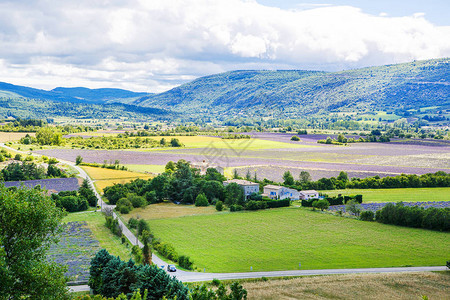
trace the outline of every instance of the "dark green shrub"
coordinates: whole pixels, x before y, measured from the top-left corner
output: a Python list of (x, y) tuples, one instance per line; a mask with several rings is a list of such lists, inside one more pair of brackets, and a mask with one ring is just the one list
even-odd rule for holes
[(207, 197), (206, 198), (205, 194), (202, 193), (200, 194), (196, 197), (195, 204), (195, 206), (208, 206), (209, 204)]
[(291, 137), (291, 140), (294, 141), (300, 141), (300, 138), (299, 137), (294, 135), (294, 136)]
[(360, 217), (361, 220), (366, 221), (374, 221), (375, 214), (371, 211), (367, 210), (369, 211), (365, 211), (361, 212)]
[(146, 199), (148, 204), (154, 204), (160, 202), (157, 198), (156, 193), (155, 191), (149, 191), (145, 193), (145, 197)]
[(267, 206), (267, 202), (263, 201), (255, 201), (251, 200), (246, 203), (245, 208), (247, 210), (253, 210), (266, 209), (268, 205)]
[(134, 208), (144, 207), (147, 205), (147, 201), (144, 197), (136, 195), (137, 194), (129, 194), (127, 198), (131, 203)]
[(193, 263), (188, 256), (182, 255), (181, 254), (178, 258), (178, 262), (179, 266), (183, 268), (188, 270), (192, 270), (193, 268)]
[(133, 218), (130, 218), (128, 222), (129, 227), (135, 229), (137, 228), (138, 224), (138, 220)]
[(221, 283), (222, 282), (218, 279), (214, 278), (211, 282), (211, 285), (215, 286), (219, 286)]
[(148, 223), (144, 222), (146, 221), (142, 219), (138, 221), (137, 229), (138, 231), (138, 236), (140, 236), (144, 230), (148, 230), (146, 231), (150, 232), (150, 228), (148, 224)]
[(267, 205), (267, 208), (272, 208), (285, 207), (289, 207), (291, 203), (292, 202), (288, 199), (284, 199), (282, 200), (278, 200), (266, 201)]
[(328, 208), (329, 206), (329, 202), (327, 200), (323, 199), (319, 200), (317, 200), (312, 203), (313, 208), (316, 208), (321, 210), (322, 211)]
[(223, 202), (221, 201), (217, 201), (216, 205), (215, 206), (216, 210), (218, 211), (222, 211), (224, 207)]
[(233, 212), (237, 211), (241, 211), (243, 210), (243, 206), (235, 204), (232, 204), (230, 207), (230, 211)]

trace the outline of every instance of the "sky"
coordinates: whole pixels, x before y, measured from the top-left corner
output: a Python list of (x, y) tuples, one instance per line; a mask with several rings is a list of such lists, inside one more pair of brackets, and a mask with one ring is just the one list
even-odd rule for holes
[(119, 88), (142, 92), (161, 92), (199, 77), (239, 69), (297, 69), (334, 71), (435, 58), (450, 57), (450, 0), (338, 0), (334, 1), (258, 0), (40, 0), (33, 1), (21, 0), (8, 1), (0, 0), (0, 81), (45, 89), (58, 87)]

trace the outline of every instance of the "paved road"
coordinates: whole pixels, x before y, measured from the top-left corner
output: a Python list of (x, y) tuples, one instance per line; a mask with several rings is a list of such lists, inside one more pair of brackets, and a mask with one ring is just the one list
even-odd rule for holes
[[(214, 273), (188, 272), (179, 270), (170, 274), (183, 282), (193, 282), (208, 281), (215, 279), (224, 280), (269, 277), (302, 276), (321, 275), (344, 274), (379, 273), (421, 272), (430, 271), (442, 271), (447, 270), (447, 266), (435, 266), (433, 267), (406, 267), (384, 268), (341, 269), (304, 270), (279, 271), (257, 272), (233, 273)], [(86, 178), (98, 199), (98, 203), (102, 210), (109, 208), (114, 208), (114, 206), (106, 204), (96, 190), (92, 180), (84, 170), (73, 163), (68, 161), (61, 161), (74, 167), (79, 172), (81, 177)], [(120, 219), (114, 212), (114, 218), (118, 218), (120, 225), (124, 234), (133, 245), (137, 244), (143, 248), (142, 244)], [(156, 265), (166, 267), (167, 263), (154, 254), (152, 256), (153, 261)], [(89, 291), (88, 285), (70, 286), (71, 291)], [(0, 146), (17, 151), (4, 145), (2, 142)]]
[[(319, 275), (357, 274), (380, 273), (393, 273), (416, 272), (441, 271), (447, 270), (447, 266), (435, 266), (433, 267), (405, 267), (383, 268), (372, 268), (350, 269), (333, 269), (311, 270), (274, 271), (262, 272), (231, 273), (208, 273), (190, 272), (178, 271), (173, 275), (183, 282), (191, 282), (210, 281), (213, 279), (225, 280), (270, 277), (308, 276)], [(81, 286), (76, 286), (70, 287), (72, 291), (87, 291), (90, 289), (86, 284)]]

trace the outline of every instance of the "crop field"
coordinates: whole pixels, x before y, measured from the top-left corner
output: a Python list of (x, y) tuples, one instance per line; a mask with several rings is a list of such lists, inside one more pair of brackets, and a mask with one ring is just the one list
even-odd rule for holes
[(26, 136), (28, 134), (31, 136), (35, 136), (35, 133), (17, 132), (0, 132), (0, 143), (4, 143), (14, 141), (20, 140), (21, 138)]
[(397, 189), (357, 189), (335, 190), (323, 191), (321, 192), (327, 194), (330, 196), (337, 196), (338, 194), (347, 195), (354, 195), (359, 194), (363, 195), (363, 203), (372, 202), (399, 202), (401, 201), (406, 202), (441, 201), (450, 201), (450, 188), (399, 188)]
[(275, 299), (285, 300), (298, 299), (371, 299), (375, 300), (380, 299), (394, 299), (401, 300), (422, 299), (423, 295), (428, 297), (428, 299), (449, 299), (448, 295), (450, 288), (450, 272), (441, 272), (402, 273), (394, 274), (364, 274), (323, 276), (303, 277), (292, 279), (287, 279), (251, 282), (244, 282), (243, 285), (248, 292), (248, 299), (262, 299), (266, 300)]
[(300, 262), (303, 269), (353, 268), (376, 267), (443, 265), (448, 259), (447, 255), (450, 248), (450, 235), (446, 233), (380, 224), (375, 222), (365, 222), (348, 218), (344, 218), (300, 208), (284, 208), (253, 212), (242, 212), (234, 213), (224, 212), (211, 215), (191, 216), (154, 220), (148, 220), (152, 232), (164, 241), (171, 243), (178, 252), (188, 254), (200, 269), (206, 268), (207, 272), (235, 272), (254, 271), (287, 270), (298, 269)]
[[(417, 206), (426, 209), (431, 207), (442, 208), (450, 208), (450, 201), (433, 201), (431, 202), (403, 202), (404, 207), (405, 206), (410, 206), (408, 207)], [(390, 202), (381, 203), (377, 202), (372, 202), (374, 203), (363, 203), (361, 204), (362, 210), (371, 211), (375, 213), (376, 211), (380, 210)], [(338, 211), (347, 212), (346, 209), (346, 205), (333, 205), (328, 208), (329, 211)]]
[(382, 176), (404, 174), (416, 174), (433, 173), (437, 171), (450, 171), (450, 144), (443, 140), (437, 143), (433, 140), (414, 140), (411, 145), (406, 141), (394, 141), (390, 143), (358, 143), (345, 146), (318, 144), (316, 140), (326, 138), (328, 135), (302, 135), (300, 142), (289, 141), (293, 134), (273, 133), (250, 133), (255, 139), (230, 140), (206, 136), (176, 136), (187, 147), (179, 148), (160, 148), (119, 151), (72, 149), (47, 149), (34, 151), (41, 154), (71, 161), (75, 161), (76, 155), (81, 155), (84, 161), (101, 163), (105, 160), (110, 161), (119, 160), (121, 164), (129, 165), (132, 170), (156, 173), (161, 170), (168, 161), (176, 161), (183, 159), (193, 162), (208, 161), (226, 168), (237, 168), (246, 172), (246, 168), (257, 171), (258, 178), (266, 178), (280, 182), (285, 169), (292, 170), (295, 178), (301, 170), (308, 170), (315, 179), (324, 176), (335, 176), (341, 171), (346, 171), (350, 177), (363, 177), (372, 176), (376, 174)]
[(131, 258), (131, 249), (126, 246), (127, 245), (122, 244), (120, 238), (113, 234), (111, 232), (105, 225), (105, 219), (102, 213), (98, 212), (86, 212), (82, 213), (72, 213), (67, 216), (63, 220), (63, 222), (87, 222), (87, 227), (92, 233), (94, 239), (98, 241), (100, 247), (108, 250), (112, 255), (116, 256), (120, 256), (122, 260), (127, 260)]
[(126, 171), (109, 169), (103, 168), (83, 166), (82, 167), (94, 181), (94, 183), (98, 191), (101, 192), (106, 186), (110, 186), (116, 183), (125, 183), (138, 178), (145, 179), (151, 178), (154, 176), (150, 175), (141, 173)]
[(136, 164), (127, 164), (125, 165), (124, 165), (128, 170), (133, 172), (148, 173), (158, 174), (164, 172), (165, 170), (165, 165), (156, 165)]
[(52, 245), (48, 252), (47, 259), (58, 263), (67, 266), (66, 276), (72, 279), (70, 281), (86, 281), (89, 277), (89, 269), (91, 260), (100, 249), (99, 242), (94, 237), (86, 222), (73, 221), (65, 224), (64, 231), (60, 235), (58, 244)]

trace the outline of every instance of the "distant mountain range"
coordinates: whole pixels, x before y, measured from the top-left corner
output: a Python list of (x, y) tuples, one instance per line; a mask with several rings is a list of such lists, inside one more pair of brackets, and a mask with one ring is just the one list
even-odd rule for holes
[[(450, 108), (450, 58), (445, 58), (390, 65), (335, 72), (289, 70), (267, 71), (233, 71), (199, 78), (193, 81), (159, 94), (138, 93), (120, 89), (57, 88), (47, 91), (0, 82), (0, 97), (3, 103), (8, 103), (18, 98), (36, 99), (54, 102), (63, 102), (89, 104), (96, 104), (97, 109), (103, 105), (118, 105), (130, 112), (148, 113), (162, 115), (171, 112), (180, 117), (193, 118), (207, 116), (219, 119), (229, 118), (237, 116), (252, 116), (297, 117), (328, 114), (332, 112), (349, 112), (364, 113), (376, 111), (392, 111), (417, 109), (427, 107)], [(32, 116), (32, 105), (28, 107)], [(149, 109), (138, 109), (145, 106)]]
[(122, 102), (134, 100), (139, 97), (151, 95), (147, 93), (138, 93), (126, 90), (109, 88), (92, 89), (81, 87), (68, 88), (58, 87), (49, 91), (0, 82), (0, 97), (18, 97), (65, 102), (82, 103), (94, 103), (98, 104), (108, 102)]

